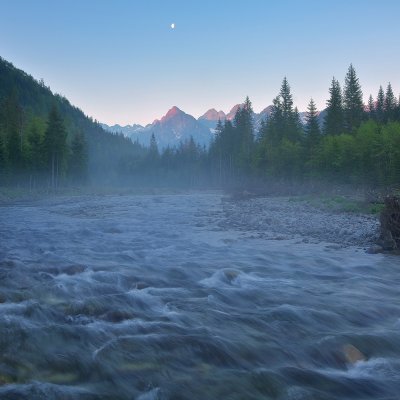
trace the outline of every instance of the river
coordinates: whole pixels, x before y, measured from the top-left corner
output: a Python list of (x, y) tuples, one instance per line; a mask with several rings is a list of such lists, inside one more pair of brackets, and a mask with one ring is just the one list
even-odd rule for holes
[[(0, 399), (136, 399), (140, 400), (161, 399), (291, 399), (295, 400), (372, 399), (400, 399), (400, 263), (398, 257), (380, 254), (366, 254), (362, 246), (348, 245), (341, 247), (325, 241), (302, 240), (301, 233), (294, 236), (261, 235), (236, 224), (229, 224), (220, 193), (193, 193), (172, 195), (104, 196), (67, 197), (0, 206)], [(359, 357), (353, 361), (349, 348)], [(274, 230), (266, 225), (263, 231)]]

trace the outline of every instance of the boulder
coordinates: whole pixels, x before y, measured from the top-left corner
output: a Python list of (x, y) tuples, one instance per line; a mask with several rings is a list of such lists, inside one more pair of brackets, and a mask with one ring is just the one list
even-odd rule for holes
[(240, 273), (239, 271), (233, 270), (224, 270), (224, 274), (226, 279), (230, 282), (231, 282), (237, 278)]
[(365, 361), (366, 359), (365, 355), (358, 349), (354, 346), (350, 344), (347, 344), (343, 346), (343, 353), (347, 362), (350, 364), (354, 364), (357, 362), (361, 361)]
[(383, 252), (384, 250), (385, 249), (381, 246), (377, 245), (374, 245), (370, 247), (366, 250), (366, 253), (371, 254), (378, 254)]

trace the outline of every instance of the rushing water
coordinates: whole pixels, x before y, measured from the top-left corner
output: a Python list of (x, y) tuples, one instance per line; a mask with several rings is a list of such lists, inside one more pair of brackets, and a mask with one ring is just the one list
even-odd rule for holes
[[(218, 193), (156, 196), (122, 196), (71, 198), (0, 207), (0, 399), (7, 399), (294, 399), (400, 399), (400, 263), (397, 257), (385, 255), (369, 255), (355, 247), (340, 249), (324, 244), (306, 244), (298, 240), (264, 240), (244, 231), (222, 229), (221, 197)], [(344, 349), (351, 344), (364, 355), (364, 360), (351, 363)]]

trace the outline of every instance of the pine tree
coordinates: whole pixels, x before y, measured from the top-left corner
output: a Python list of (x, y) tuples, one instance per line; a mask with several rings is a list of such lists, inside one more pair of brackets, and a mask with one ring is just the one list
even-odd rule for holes
[(237, 151), (236, 156), (237, 162), (242, 169), (248, 171), (251, 163), (251, 155), (253, 147), (254, 141), (254, 132), (253, 111), (251, 102), (248, 96), (245, 101), (242, 107), (239, 107), (235, 115), (234, 122), (236, 133), (235, 138), (236, 136), (237, 141), (235, 146)]
[(220, 136), (222, 131), (223, 131), (223, 126), (222, 122), (220, 118), (218, 118), (217, 124), (215, 130), (215, 137), (216, 137)]
[(158, 170), (159, 166), (160, 156), (158, 147), (156, 139), (154, 133), (152, 133), (146, 158), (145, 157), (145, 162), (147, 171), (150, 171), (150, 174), (154, 180), (156, 178), (156, 174)]
[(324, 120), (324, 133), (327, 135), (338, 135), (344, 132), (344, 115), (343, 106), (342, 93), (339, 82), (334, 78), (332, 80), (331, 87), (329, 88), (330, 98), (327, 102), (326, 114)]
[(320, 128), (318, 120), (318, 112), (315, 103), (311, 97), (307, 110), (305, 130), (306, 134), (306, 141), (308, 149), (315, 147), (318, 143), (320, 139), (321, 135)]
[(388, 83), (385, 96), (384, 109), (385, 117), (385, 121), (389, 121), (394, 120), (395, 116), (396, 108), (397, 104), (396, 103), (396, 99), (393, 92), (392, 87), (390, 83)]
[(374, 101), (372, 95), (370, 95), (368, 101), (368, 110), (369, 118), (371, 119), (375, 119), (375, 106)]
[(359, 127), (363, 119), (364, 114), (364, 110), (361, 87), (354, 68), (351, 64), (348, 70), (345, 80), (345, 84), (343, 101), (344, 107), (345, 127), (348, 132), (354, 132), (355, 129)]
[(159, 157), (159, 153), (158, 146), (154, 133), (152, 133), (150, 140), (149, 152), (148, 155), (150, 160), (155, 162), (157, 161)]
[(285, 125), (284, 121), (282, 105), (280, 96), (279, 95), (273, 99), (273, 105), (271, 113), (269, 118), (266, 123), (265, 131), (263, 134), (265, 141), (273, 145), (278, 145), (281, 141), (283, 137), (284, 133)]
[(282, 142), (285, 139), (294, 142), (300, 142), (302, 139), (302, 126), (297, 109), (293, 109), (293, 99), (287, 78), (285, 77), (282, 83), (279, 95), (273, 99), (273, 104), (272, 111), (260, 134), (263, 138), (263, 142), (267, 142), (271, 145), (275, 146)]
[(288, 121), (292, 117), (293, 109), (293, 98), (290, 90), (290, 86), (288, 82), (286, 77), (284, 77), (281, 87), (280, 94), (282, 110), (283, 118)]
[(280, 102), (282, 117), (282, 134), (283, 138), (287, 139), (294, 142), (300, 142), (301, 138), (301, 133), (302, 127), (299, 113), (297, 109), (293, 109), (293, 97), (291, 93), (291, 89), (286, 77), (284, 77), (281, 87), (280, 94)]
[(375, 114), (376, 115), (376, 119), (378, 122), (382, 122), (384, 121), (385, 111), (385, 95), (382, 86), (380, 86), (378, 93)]
[(302, 134), (304, 130), (303, 124), (301, 118), (300, 113), (297, 106), (296, 106), (292, 115), (293, 126), (296, 133), (295, 141), (301, 141), (302, 137)]
[(3, 110), (3, 124), (6, 136), (6, 152), (8, 156), (8, 163), (12, 173), (20, 172), (23, 166), (22, 139), (21, 133), (22, 131), (22, 110), (19, 105), (17, 93), (15, 88), (6, 100)]
[(46, 156), (46, 159), (50, 176), (50, 183), (52, 188), (55, 189), (59, 186), (59, 179), (63, 171), (64, 167), (66, 152), (66, 139), (67, 135), (63, 121), (55, 105), (53, 106), (49, 114), (48, 121), (43, 143)]
[(30, 178), (31, 187), (35, 185), (37, 176), (39, 172), (43, 166), (43, 159), (42, 155), (43, 151), (43, 147), (42, 138), (39, 131), (37, 124), (33, 123), (28, 134), (27, 141), (29, 146), (28, 159), (29, 170), (31, 179)]
[(383, 122), (385, 118), (385, 93), (383, 90), (382, 86), (379, 86), (378, 97), (377, 95), (376, 102), (375, 114), (377, 122)]
[(69, 174), (72, 180), (76, 183), (82, 183), (86, 182), (87, 178), (88, 168), (88, 152), (87, 143), (83, 134), (81, 133), (76, 133), (73, 138), (71, 144), (71, 153), (69, 159)]
[(223, 140), (224, 142), (224, 127), (222, 123), (220, 118), (219, 118), (215, 129), (215, 133), (214, 140), (210, 148), (210, 154), (214, 157), (214, 161), (219, 172), (219, 183), (222, 184), (223, 165), (224, 159), (223, 155), (224, 145)]

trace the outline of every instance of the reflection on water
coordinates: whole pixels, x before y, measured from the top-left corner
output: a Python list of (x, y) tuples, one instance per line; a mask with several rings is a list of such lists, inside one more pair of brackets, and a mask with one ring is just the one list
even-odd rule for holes
[(326, 244), (306, 244), (293, 240), (262, 240), (240, 230), (221, 229), (221, 197), (216, 193), (166, 196), (122, 196), (73, 198), (0, 208), (0, 399), (355, 399), (396, 399), (400, 390), (400, 272), (398, 257), (368, 254), (357, 248), (336, 249)]

